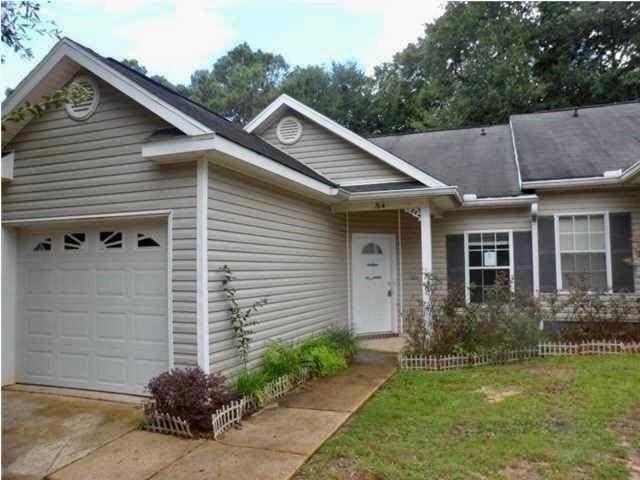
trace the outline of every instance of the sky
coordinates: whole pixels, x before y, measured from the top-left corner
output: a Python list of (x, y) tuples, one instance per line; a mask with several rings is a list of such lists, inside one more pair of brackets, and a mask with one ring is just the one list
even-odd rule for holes
[[(62, 34), (95, 50), (102, 55), (117, 58), (136, 58), (153, 74), (163, 75), (174, 83), (188, 83), (191, 73), (200, 68), (210, 68), (216, 59), (241, 42), (248, 42), (252, 48), (282, 54), (290, 65), (328, 64), (332, 61), (355, 60), (370, 74), (375, 65), (392, 59), (393, 54), (422, 35), (425, 23), (432, 21), (443, 12), (442, 1), (416, 0), (70, 0), (52, 0), (44, 3), (41, 17), (55, 21)], [(7, 61), (1, 66), (0, 93), (4, 97), (5, 87), (15, 87), (44, 56), (56, 42), (55, 38), (33, 34), (30, 44), (34, 53), (34, 60), (23, 59), (2, 47)]]

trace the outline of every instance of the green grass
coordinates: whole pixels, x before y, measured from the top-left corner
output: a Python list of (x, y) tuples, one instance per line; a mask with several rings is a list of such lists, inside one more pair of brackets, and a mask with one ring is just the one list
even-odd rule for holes
[[(309, 460), (297, 475), (297, 479), (609, 479), (629, 479), (627, 457), (631, 448), (640, 449), (640, 356), (627, 355), (542, 359), (522, 364), (445, 372), (400, 372), (366, 404), (362, 410)], [(482, 388), (498, 391), (512, 390), (518, 393), (495, 403), (489, 402)]]

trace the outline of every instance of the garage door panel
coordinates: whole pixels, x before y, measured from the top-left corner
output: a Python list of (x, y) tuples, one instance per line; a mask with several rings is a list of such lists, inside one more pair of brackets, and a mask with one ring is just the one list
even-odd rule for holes
[(26, 352), (24, 369), (26, 374), (33, 378), (44, 380), (50, 380), (54, 378), (55, 356), (52, 351), (44, 351), (32, 350)]
[(62, 339), (79, 340), (88, 340), (91, 335), (91, 312), (87, 309), (79, 311), (67, 311), (63, 310), (59, 312), (60, 324), (60, 336)]
[(96, 293), (97, 297), (107, 297), (105, 301), (113, 301), (126, 296), (128, 291), (130, 291), (129, 283), (128, 279), (129, 273), (124, 269), (97, 268), (95, 273), (96, 283)]
[(90, 364), (91, 360), (89, 352), (83, 353), (62, 351), (58, 354), (60, 377), (62, 380), (84, 384), (88, 383), (90, 378)]
[[(150, 377), (168, 369), (167, 262), (165, 226), (154, 224), (123, 224), (98, 227), (75, 226), (69, 229), (39, 227), (39, 232), (22, 232), (19, 266), (20, 357), (19, 364), (21, 381), (43, 384), (141, 394)], [(138, 232), (152, 238), (157, 245), (147, 249), (138, 244)], [(122, 237), (103, 234), (105, 232), (122, 232)], [(104, 241), (99, 240), (102, 231)]]

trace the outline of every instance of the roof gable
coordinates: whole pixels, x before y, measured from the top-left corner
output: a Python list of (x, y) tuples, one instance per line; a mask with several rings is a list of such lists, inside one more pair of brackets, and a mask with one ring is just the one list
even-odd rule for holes
[(627, 169), (640, 160), (640, 103), (636, 102), (625, 103), (536, 113), (512, 116), (511, 121), (523, 182), (594, 177), (601, 177), (605, 172)]
[[(314, 122), (292, 111), (288, 108), (284, 108), (281, 112), (273, 116), (265, 128), (260, 130), (259, 135), (271, 144), (312, 168), (322, 175), (344, 187), (355, 185), (415, 181), (413, 178), (373, 156)], [(299, 137), (294, 143), (280, 138), (278, 131), (280, 124), (280, 119), (289, 119), (293, 118), (298, 121), (299, 129)]]
[(258, 132), (272, 125), (274, 118), (288, 108), (310, 121), (320, 126), (340, 138), (390, 166), (409, 177), (420, 182), (429, 187), (438, 187), (447, 186), (443, 182), (433, 177), (420, 169), (346, 128), (315, 110), (283, 93), (244, 127), (247, 132)]
[[(92, 50), (64, 37), (16, 88), (3, 103), (2, 108), (6, 112), (27, 101), (38, 102), (42, 96), (67, 84), (80, 69), (84, 69), (111, 85), (187, 135), (194, 136), (214, 133), (256, 153), (331, 187), (335, 186), (331, 181), (259, 138), (233, 125), (222, 116), (133, 70), (114, 59), (103, 57)], [(23, 127), (23, 123), (8, 125), (3, 135), (3, 145), (7, 144)]]

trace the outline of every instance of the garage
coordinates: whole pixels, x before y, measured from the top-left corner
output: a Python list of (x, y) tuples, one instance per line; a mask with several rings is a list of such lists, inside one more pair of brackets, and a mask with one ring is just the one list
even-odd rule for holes
[(84, 223), (26, 228), (20, 230), (18, 240), (17, 378), (18, 382), (133, 394), (142, 394), (149, 378), (169, 368), (169, 330), (167, 284), (167, 225), (160, 221), (136, 221)]

